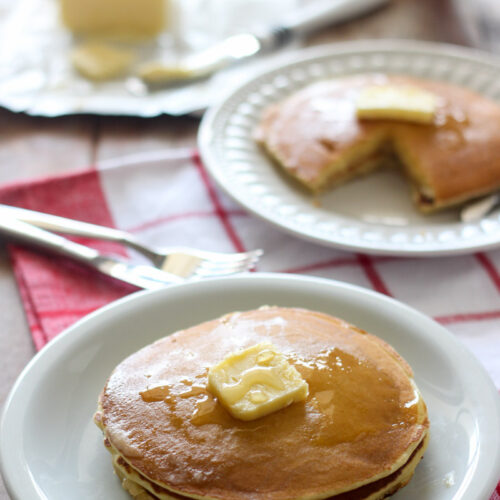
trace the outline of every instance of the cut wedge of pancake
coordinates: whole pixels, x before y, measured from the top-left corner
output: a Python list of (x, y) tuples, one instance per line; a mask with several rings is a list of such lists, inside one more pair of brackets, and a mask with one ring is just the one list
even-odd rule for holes
[[(271, 307), (240, 313), (234, 313), (168, 336), (130, 356), (115, 369), (102, 392), (95, 420), (104, 433), (106, 446), (112, 454), (115, 469), (125, 489), (137, 500), (158, 499), (206, 498), (228, 500), (239, 499), (379, 499), (391, 494), (408, 482), (425, 450), (429, 426), (426, 407), (415, 385), (410, 367), (390, 346), (381, 340), (343, 321), (324, 314), (301, 309)], [(284, 355), (308, 383), (310, 393), (306, 399), (251, 422), (234, 419), (207, 390), (207, 371), (229, 354), (263, 342), (270, 342)]]
[[(403, 76), (368, 74), (315, 83), (303, 89), (265, 110), (260, 124), (256, 131), (256, 138), (286, 172), (312, 191), (319, 191), (384, 165), (389, 154), (397, 157), (411, 184), (415, 203), (421, 211), (428, 212), (457, 204), (500, 188), (500, 105), (467, 89), (442, 82), (422, 80)], [(359, 120), (356, 115), (356, 102), (362, 90), (378, 85), (382, 86), (418, 88), (435, 96), (437, 107), (433, 123), (429, 125), (393, 120)]]

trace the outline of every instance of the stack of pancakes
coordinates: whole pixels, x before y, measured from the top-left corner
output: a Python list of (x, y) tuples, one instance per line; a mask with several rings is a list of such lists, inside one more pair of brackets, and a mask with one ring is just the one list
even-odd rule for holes
[[(411, 368), (390, 346), (380, 339), (341, 320), (322, 313), (292, 308), (267, 307), (257, 310), (231, 314), (168, 336), (131, 355), (114, 370), (101, 393), (95, 420), (104, 433), (106, 446), (112, 454), (114, 467), (125, 489), (137, 500), (202, 498), (227, 500), (246, 499), (286, 500), (297, 499), (380, 499), (392, 494), (409, 481), (427, 446), (429, 425), (426, 407), (414, 382)], [(207, 371), (229, 354), (262, 342), (271, 342), (299, 372), (310, 387), (307, 399), (252, 421), (234, 419), (207, 389)]]
[[(421, 211), (428, 212), (457, 204), (500, 188), (500, 105), (469, 90), (442, 82), (422, 80), (410, 77), (366, 74), (315, 83), (266, 109), (256, 133), (256, 138), (285, 171), (312, 191), (320, 191), (387, 164), (393, 164), (394, 156), (402, 166), (412, 185), (414, 202)], [(421, 89), (434, 95), (438, 101), (433, 123), (428, 125), (394, 120), (359, 120), (356, 114), (357, 99), (363, 90), (373, 86), (408, 87)]]

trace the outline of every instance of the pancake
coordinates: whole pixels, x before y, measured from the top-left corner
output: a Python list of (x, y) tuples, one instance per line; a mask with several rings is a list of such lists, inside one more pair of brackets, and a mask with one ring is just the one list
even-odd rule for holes
[[(417, 447), (406, 464), (395, 472), (383, 478), (356, 489), (345, 492), (335, 496), (328, 497), (328, 499), (339, 500), (379, 500), (391, 495), (408, 483), (423, 455), (428, 443), (428, 433), (424, 439)], [(176, 494), (154, 483), (134, 469), (127, 462), (111, 445), (109, 441), (105, 439), (105, 444), (113, 456), (113, 467), (122, 484), (123, 488), (136, 500), (175, 500), (192, 498)]]
[[(467, 89), (446, 83), (394, 75), (366, 74), (315, 83), (297, 92), (281, 102), (267, 108), (255, 133), (256, 138), (287, 173), (311, 190), (317, 192), (385, 164), (387, 153), (395, 154), (412, 184), (414, 202), (421, 211), (428, 212), (458, 204), (500, 188), (500, 105)], [(383, 85), (420, 88), (437, 96), (437, 110), (432, 124), (426, 125), (394, 120), (361, 120), (356, 117), (356, 101), (363, 90), (374, 85)], [(372, 158), (378, 155), (380, 161), (373, 163)]]
[[(425, 450), (429, 426), (426, 407), (414, 383), (411, 368), (391, 347), (380, 339), (341, 320), (324, 314), (301, 309), (266, 307), (258, 310), (230, 314), (174, 334), (145, 347), (125, 360), (113, 371), (100, 396), (95, 421), (104, 433), (106, 446), (112, 454), (115, 469), (125, 489), (135, 498), (181, 499), (186, 498), (291, 500), (296, 499), (333, 498), (337, 500), (378, 499), (391, 494), (408, 482)], [(207, 371), (229, 354), (262, 342), (271, 342), (288, 360), (310, 385), (307, 399), (252, 421), (234, 419), (207, 390)]]

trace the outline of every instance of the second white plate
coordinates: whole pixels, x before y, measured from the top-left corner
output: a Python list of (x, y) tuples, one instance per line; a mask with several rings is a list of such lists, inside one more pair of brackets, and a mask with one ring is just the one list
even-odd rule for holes
[(344, 249), (376, 254), (427, 256), (468, 253), (500, 245), (500, 211), (474, 223), (464, 224), (459, 222), (458, 210), (449, 210), (436, 215), (424, 216), (419, 214), (411, 203), (408, 184), (397, 172), (381, 171), (342, 186), (322, 196), (320, 207), (314, 206), (311, 197), (289, 181), (255, 143), (252, 134), (264, 108), (314, 81), (358, 73), (376, 72), (411, 75), (430, 79), (441, 80), (467, 87), (500, 102), (500, 62), (487, 54), (464, 48), (423, 42), (370, 40), (344, 43), (304, 51), (303, 55), (283, 58), (282, 63), (255, 77), (236, 90), (219, 105), (208, 112), (202, 123), (199, 136), (200, 151), (205, 164), (220, 186), (239, 203), (258, 216), (295, 235), (322, 244)]

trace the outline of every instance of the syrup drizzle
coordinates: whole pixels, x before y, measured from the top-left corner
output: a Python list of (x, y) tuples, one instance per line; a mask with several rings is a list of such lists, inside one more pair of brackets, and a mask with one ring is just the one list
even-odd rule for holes
[(463, 110), (456, 106), (444, 108), (437, 113), (435, 119), (434, 124), (437, 129), (437, 137), (440, 142), (440, 146), (452, 150), (458, 150), (466, 144), (465, 131), (469, 123), (469, 119)]
[(233, 429), (237, 432), (253, 430), (263, 426), (283, 424), (284, 412), (289, 412), (291, 422), (300, 414), (316, 422), (311, 439), (317, 446), (330, 446), (344, 442), (354, 441), (364, 436), (407, 427), (417, 422), (420, 397), (416, 388), (403, 396), (390, 374), (378, 369), (370, 362), (337, 348), (321, 350), (313, 359), (291, 354), (289, 360), (308, 383), (310, 394), (306, 402), (293, 404), (289, 407), (255, 421), (245, 422), (233, 418), (207, 389), (207, 372), (190, 379), (185, 379), (170, 385), (163, 382), (140, 393), (143, 400), (149, 403), (162, 401), (169, 406), (170, 417), (177, 428), (186, 427), (186, 408), (190, 408), (189, 422), (197, 427), (212, 424)]

